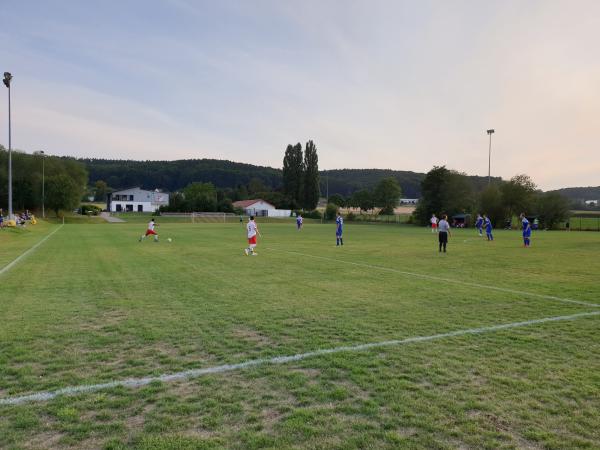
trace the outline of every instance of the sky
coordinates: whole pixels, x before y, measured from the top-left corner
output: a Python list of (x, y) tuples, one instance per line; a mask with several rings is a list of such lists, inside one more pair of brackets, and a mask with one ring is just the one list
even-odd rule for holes
[[(318, 147), (320, 169), (353, 168), (380, 168), (426, 172), (436, 164), (475, 175), (488, 175), (488, 130), (493, 127), (491, 175), (506, 178), (526, 172), (544, 190), (570, 186), (600, 185), (600, 2), (595, 0), (410, 1), (398, 0), (271, 0), (107, 0), (95, 3), (70, 0), (0, 0), (0, 71), (12, 72), (13, 148), (80, 157), (156, 160), (209, 157), (281, 168), (286, 145), (313, 140)], [(0, 144), (8, 146), (6, 106), (0, 109)]]

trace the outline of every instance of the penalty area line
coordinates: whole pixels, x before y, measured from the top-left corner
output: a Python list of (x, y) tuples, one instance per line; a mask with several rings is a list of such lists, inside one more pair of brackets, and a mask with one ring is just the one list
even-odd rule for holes
[(30, 248), (24, 252), (7, 265), (0, 269), (0, 276), (1, 276), (8, 272), (12, 268), (34, 251), (54, 234), (61, 229), (65, 224), (61, 225), (43, 238)]
[(315, 255), (307, 254), (295, 251), (286, 250), (271, 248), (265, 248), (270, 251), (280, 252), (334, 262), (361, 267), (374, 269), (391, 272), (413, 277), (473, 287), (526, 296), (580, 305), (599, 308), (600, 304), (592, 303), (549, 295), (517, 290), (513, 289), (487, 285), (465, 281), (406, 271), (396, 269), (388, 267), (355, 262)]
[(154, 382), (169, 382), (192, 379), (206, 375), (223, 373), (266, 365), (283, 364), (321, 356), (345, 352), (356, 352), (385, 347), (398, 346), (414, 343), (425, 342), (448, 338), (470, 335), (474, 335), (553, 322), (575, 320), (581, 318), (600, 315), (600, 311), (593, 311), (564, 316), (551, 317), (454, 331), (426, 336), (419, 336), (396, 340), (392, 340), (348, 346), (342, 346), (291, 355), (256, 359), (234, 364), (228, 364), (198, 369), (194, 369), (163, 375), (139, 378), (133, 378), (105, 383), (75, 386), (67, 387), (53, 391), (41, 392), (25, 395), (0, 398), (0, 406), (17, 405), (29, 402), (38, 402), (47, 401), (60, 396), (71, 396), (119, 387), (127, 387), (132, 388), (144, 386)]

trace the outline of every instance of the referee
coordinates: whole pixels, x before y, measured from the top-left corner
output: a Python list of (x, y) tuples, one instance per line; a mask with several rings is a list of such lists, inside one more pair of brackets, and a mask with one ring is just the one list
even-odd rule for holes
[(438, 226), (439, 248), (439, 252), (446, 252), (446, 248), (449, 235), (450, 237), (450, 226), (447, 220), (447, 215), (443, 215), (441, 220), (439, 221)]

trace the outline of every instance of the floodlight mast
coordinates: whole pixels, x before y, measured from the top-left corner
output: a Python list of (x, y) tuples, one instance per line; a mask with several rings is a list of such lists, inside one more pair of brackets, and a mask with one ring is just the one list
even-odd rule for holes
[(488, 186), (491, 182), (491, 144), (492, 134), (496, 131), (493, 129), (489, 129), (488, 128), (487, 133), (489, 136), (489, 144), (488, 163)]
[(8, 156), (8, 216), (9, 220), (14, 220), (12, 199), (13, 195), (12, 190), (12, 155), (11, 132), (11, 92), (10, 88), (12, 77), (11, 72), (4, 72), (4, 76), (3, 83), (8, 89)]
[(36, 155), (40, 155), (42, 158), (42, 217), (45, 218), (45, 152), (42, 150), (35, 152)]

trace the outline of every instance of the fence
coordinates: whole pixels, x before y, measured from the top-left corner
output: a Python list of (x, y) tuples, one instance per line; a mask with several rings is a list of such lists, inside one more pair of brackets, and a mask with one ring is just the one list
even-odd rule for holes
[(568, 229), (572, 231), (600, 231), (600, 214), (590, 213), (592, 214), (581, 214), (573, 215), (569, 218), (568, 222), (564, 222), (560, 224), (560, 229), (564, 230)]

